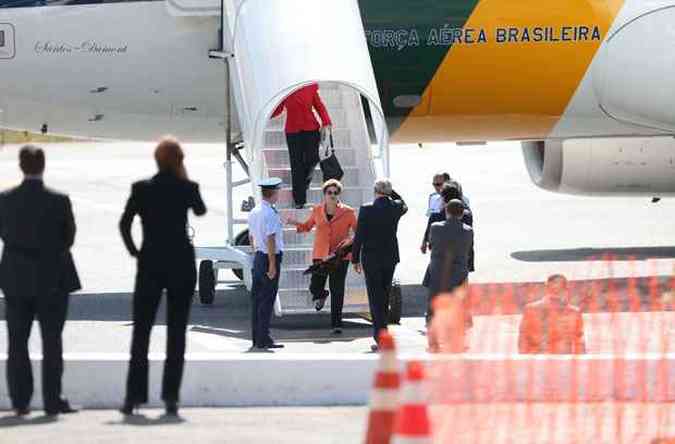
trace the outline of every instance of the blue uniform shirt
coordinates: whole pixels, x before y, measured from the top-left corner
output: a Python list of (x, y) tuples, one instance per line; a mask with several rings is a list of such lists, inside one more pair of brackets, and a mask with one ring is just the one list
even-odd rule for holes
[(268, 254), (267, 247), (267, 238), (271, 235), (275, 234), (276, 248), (276, 254), (283, 252), (284, 248), (283, 235), (283, 225), (280, 217), (277, 211), (269, 202), (262, 200), (251, 212), (248, 219), (249, 225), (249, 233), (253, 236), (254, 242), (254, 248), (256, 252), (260, 252), (264, 254)]

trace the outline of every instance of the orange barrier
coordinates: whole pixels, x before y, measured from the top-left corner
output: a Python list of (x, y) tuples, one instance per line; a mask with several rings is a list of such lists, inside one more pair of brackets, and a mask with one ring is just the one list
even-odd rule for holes
[(386, 330), (381, 330), (378, 341), (380, 357), (370, 401), (370, 409), (365, 444), (389, 444), (392, 435), (395, 415), (398, 404), (398, 395), (400, 383), (399, 368), (394, 340), (390, 333)]
[[(590, 267), (605, 267), (602, 271), (607, 278), (568, 282), (563, 298), (541, 300), (551, 294), (545, 283), (470, 285), (467, 296), (474, 324), (471, 330), (462, 329), (457, 294), (436, 300), (437, 311), (428, 331), (429, 350), (435, 354), (428, 367), (431, 414), (435, 443), (483, 442), (538, 443), (602, 442), (615, 443), (670, 443), (675, 435), (675, 276), (659, 276), (654, 268), (647, 277), (637, 276), (638, 265), (645, 274), (643, 262), (619, 261), (608, 255), (590, 260)], [(620, 268), (637, 277), (613, 278), (614, 270)], [(519, 337), (529, 341), (520, 350), (528, 354), (519, 353)], [(529, 310), (529, 321), (523, 322), (523, 313)], [(466, 353), (462, 353), (461, 343), (469, 345)]]

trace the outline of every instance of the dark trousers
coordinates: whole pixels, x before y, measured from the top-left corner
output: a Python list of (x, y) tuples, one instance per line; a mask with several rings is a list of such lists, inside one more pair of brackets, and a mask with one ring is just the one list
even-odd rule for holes
[(251, 330), (253, 346), (263, 347), (272, 344), (273, 340), (270, 335), (270, 325), (275, 301), (279, 285), (279, 275), (281, 271), (282, 253), (276, 254), (276, 264), (277, 274), (273, 280), (270, 280), (267, 274), (269, 262), (268, 255), (257, 251), (254, 257), (251, 296)]
[(297, 133), (287, 133), (286, 135), (289, 152), (292, 180), (292, 191), (294, 200), (297, 205), (304, 205), (307, 200), (307, 190), (310, 186), (315, 169), (320, 160), (319, 154), (320, 136), (320, 131), (305, 131)]
[(313, 296), (313, 300), (321, 299), (323, 298), (326, 281), (329, 280), (329, 284), (331, 303), (331, 324), (332, 328), (342, 328), (342, 312), (344, 303), (345, 283), (349, 265), (349, 261), (342, 261), (334, 270), (327, 275), (316, 273), (312, 275), (310, 285), (310, 291)]
[(126, 401), (137, 404), (144, 403), (148, 401), (148, 352), (151, 332), (159, 306), (163, 290), (166, 289), (167, 301), (167, 312), (166, 316), (167, 330), (166, 357), (163, 374), (162, 389), (162, 399), (166, 402), (178, 402), (183, 373), (186, 344), (186, 330), (196, 282), (196, 271), (192, 261), (192, 269), (186, 262), (184, 270), (154, 271), (139, 269), (136, 279), (136, 284), (133, 302), (133, 317), (134, 321), (129, 369), (127, 381)]
[(381, 329), (387, 329), (388, 321), (389, 301), (389, 297), (396, 264), (377, 263), (379, 262), (372, 260), (370, 261), (364, 261), (363, 266), (371, 315), (373, 320), (373, 336), (376, 342), (378, 341), (378, 336)]
[(35, 297), (31, 297), (21, 294), (6, 294), (6, 317), (8, 332), (9, 347), (6, 373), (9, 392), (13, 408), (20, 409), (29, 407), (33, 392), (33, 379), (28, 347), (28, 341), (31, 331), (33, 321), (36, 317), (39, 322), (42, 341), (43, 358), (42, 363), (42, 388), (45, 411), (57, 411), (61, 400), (61, 383), (63, 371), (62, 344), (62, 333), (68, 309), (68, 294), (60, 294), (42, 295)]

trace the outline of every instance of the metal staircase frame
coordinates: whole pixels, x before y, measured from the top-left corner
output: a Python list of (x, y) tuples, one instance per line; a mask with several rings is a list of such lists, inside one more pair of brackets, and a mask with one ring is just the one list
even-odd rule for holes
[[(214, 294), (203, 296), (201, 286), (203, 281), (213, 286), (211, 293), (215, 293), (215, 286), (220, 283), (241, 283), (241, 280), (218, 280), (218, 269), (242, 270), (243, 283), (250, 292), (252, 281), (252, 258), (250, 247), (235, 246), (235, 225), (247, 225), (247, 220), (235, 218), (234, 211), (233, 192), (235, 188), (250, 184), (253, 198), (243, 204), (242, 209), (251, 211), (250, 205), (259, 199), (258, 180), (262, 178), (264, 171), (264, 159), (260, 150), (245, 146), (243, 141), (248, 133), (251, 140), (251, 130), (255, 133), (258, 128), (248, 128), (249, 116), (249, 107), (242, 94), (238, 98), (235, 84), (239, 76), (236, 70), (237, 56), (233, 47), (226, 47), (226, 43), (234, 46), (240, 13), (249, 0), (221, 0), (220, 21), (221, 25), (220, 48), (209, 52), (210, 58), (223, 60), (226, 66), (226, 110), (228, 117), (225, 122), (226, 144), (226, 158), (224, 164), (226, 172), (226, 210), (227, 238), (224, 246), (196, 248), (197, 260), (201, 260), (200, 273), (213, 273), (212, 282), (200, 280), (200, 298), (203, 303), (212, 303)], [(375, 152), (369, 150), (370, 166), (375, 177), (389, 175), (389, 157), (388, 134), (383, 114), (379, 119), (373, 119), (380, 148)], [(234, 161), (238, 162), (247, 175), (246, 179), (236, 181), (232, 178)], [(354, 89), (373, 104), (380, 104), (369, 94), (357, 86), (342, 82), (335, 82)], [(304, 84), (288, 85), (287, 90), (279, 92), (287, 95)], [(241, 138), (234, 138), (235, 117), (237, 116)], [(275, 314), (280, 317), (282, 313), (278, 297), (275, 306)], [(243, 157), (240, 151), (245, 148), (247, 157)], [(211, 264), (202, 270), (204, 263)], [(360, 117), (365, 121), (362, 110)], [(380, 169), (374, 168), (379, 164)]]

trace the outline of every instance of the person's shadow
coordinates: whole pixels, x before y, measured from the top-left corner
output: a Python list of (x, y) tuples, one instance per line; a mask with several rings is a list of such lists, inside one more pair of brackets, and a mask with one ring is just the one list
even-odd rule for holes
[(182, 424), (187, 420), (180, 416), (162, 414), (158, 417), (149, 417), (143, 414), (126, 415), (120, 421), (109, 421), (104, 424), (109, 425), (119, 425), (142, 426), (156, 426), (161, 425)]
[(8, 428), (15, 427), (36, 425), (45, 424), (50, 424), (58, 421), (58, 416), (50, 416), (46, 415), (25, 417), (27, 416), (18, 416), (11, 414), (1, 417), (0, 418), (0, 428)]

